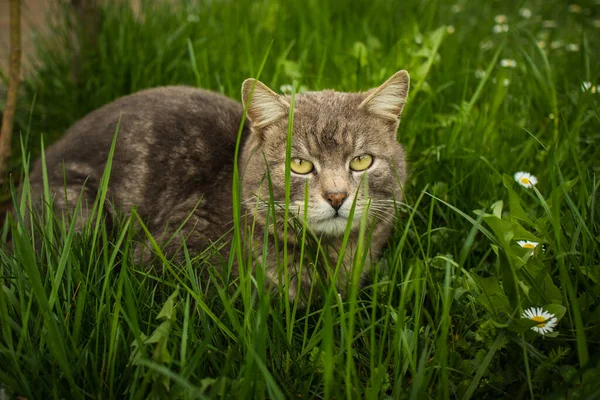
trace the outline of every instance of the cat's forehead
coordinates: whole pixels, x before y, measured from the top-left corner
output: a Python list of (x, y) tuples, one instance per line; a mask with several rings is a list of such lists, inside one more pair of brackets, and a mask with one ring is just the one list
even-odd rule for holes
[(366, 96), (361, 93), (349, 93), (329, 91), (305, 93), (298, 96), (294, 116), (294, 142), (312, 152), (329, 153), (350, 152), (366, 143), (377, 139), (377, 132), (386, 131), (382, 138), (394, 137), (387, 132), (388, 125), (381, 123), (378, 119), (371, 116), (359, 106)]
[[(325, 91), (300, 93), (296, 96), (294, 104), (293, 131), (292, 146), (296, 154), (314, 157), (320, 157), (324, 156), (331, 160), (339, 158), (340, 160), (358, 152), (371, 152), (383, 154), (393, 150), (397, 145), (395, 138), (395, 129), (391, 125), (380, 118), (368, 112), (361, 104), (368, 95), (364, 93), (349, 93), (326, 90)], [(285, 137), (287, 133), (287, 118), (268, 129), (265, 144), (273, 158), (280, 156), (285, 147)]]
[(294, 117), (294, 131), (302, 131), (313, 136), (327, 136), (339, 131), (354, 130), (359, 130), (365, 121), (365, 116), (363, 111), (359, 109), (359, 105), (364, 98), (362, 94), (358, 93), (350, 93), (336, 92), (332, 90), (328, 90), (320, 92), (310, 92), (299, 95), (295, 104)]
[(352, 109), (356, 110), (365, 97), (365, 93), (352, 93), (340, 92), (332, 90), (326, 90), (317, 92), (309, 92), (298, 94), (295, 99), (295, 104), (296, 110), (300, 113), (314, 113), (315, 115), (332, 114), (345, 114)]

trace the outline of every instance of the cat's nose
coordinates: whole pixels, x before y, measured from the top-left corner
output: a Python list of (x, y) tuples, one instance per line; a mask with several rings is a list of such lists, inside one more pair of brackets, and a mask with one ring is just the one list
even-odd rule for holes
[(348, 196), (349, 195), (345, 192), (328, 192), (324, 194), (324, 197), (336, 211), (341, 207), (344, 201)]

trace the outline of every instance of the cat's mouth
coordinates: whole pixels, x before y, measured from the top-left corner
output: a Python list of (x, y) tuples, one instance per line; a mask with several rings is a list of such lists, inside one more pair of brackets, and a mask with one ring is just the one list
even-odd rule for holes
[(330, 236), (341, 236), (345, 233), (347, 226), (348, 220), (347, 216), (342, 215), (338, 212), (334, 212), (336, 213), (327, 217), (316, 220), (309, 221), (309, 226), (314, 233), (320, 234), (324, 234)]
[[(338, 211), (328, 206), (326, 207), (319, 207), (315, 208), (311, 207), (308, 210), (308, 217), (306, 220), (308, 228), (314, 233), (318, 235), (323, 234), (329, 236), (341, 236), (345, 233), (349, 219), (349, 211), (342, 207)], [(303, 209), (303, 204), (298, 203), (296, 211), (295, 216), (301, 223), (304, 220)], [(357, 228), (360, 218), (354, 218), (353, 224), (352, 228)], [(357, 212), (360, 214), (360, 210), (359, 210), (354, 212), (356, 217)]]

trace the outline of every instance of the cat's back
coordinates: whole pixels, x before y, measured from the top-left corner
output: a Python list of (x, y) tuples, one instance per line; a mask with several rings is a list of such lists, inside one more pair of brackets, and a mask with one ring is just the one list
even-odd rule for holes
[(234, 145), (243, 110), (240, 104), (220, 94), (205, 90), (182, 86), (167, 86), (144, 90), (115, 100), (90, 113), (74, 124), (61, 139), (46, 151), (46, 158), (50, 164), (57, 158), (68, 160), (86, 159), (92, 164), (105, 162), (114, 136), (117, 135), (116, 154), (122, 150), (133, 151), (146, 151), (149, 146), (160, 147), (171, 152), (181, 146), (193, 143), (198, 145), (198, 139), (210, 148), (214, 145), (217, 151), (220, 147)]
[[(134, 205), (141, 206), (160, 194), (173, 197), (195, 190), (205, 192), (216, 178), (226, 179), (226, 170), (232, 162), (243, 111), (242, 105), (220, 94), (201, 89), (179, 86), (169, 86), (144, 90), (118, 99), (92, 112), (74, 124), (59, 141), (46, 150), (46, 160), (50, 183), (86, 181), (88, 186), (98, 182), (105, 168), (113, 139), (117, 135), (109, 186), (116, 201), (124, 205)], [(38, 160), (30, 175), (33, 182), (41, 179), (41, 164)]]

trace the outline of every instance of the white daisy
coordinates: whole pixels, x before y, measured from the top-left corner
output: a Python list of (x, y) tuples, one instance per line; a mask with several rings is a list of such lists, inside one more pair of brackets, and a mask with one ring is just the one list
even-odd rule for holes
[(503, 59), (499, 62), (502, 67), (509, 68), (515, 68), (517, 65), (516, 61), (512, 59)]
[(510, 79), (506, 78), (503, 81), (503, 83), (504, 87), (508, 87), (510, 84)]
[(531, 249), (533, 250), (534, 249), (538, 246), (539, 243), (537, 242), (521, 240), (517, 241), (517, 242), (522, 248)]
[(455, 27), (452, 25), (448, 25), (446, 29), (447, 33), (451, 35), (455, 33)]
[(280, 86), (280, 91), (284, 94), (291, 94), (293, 91), (293, 86), (290, 84), (285, 84)]
[(451, 11), (454, 13), (458, 13), (463, 10), (461, 9), (463, 8), (461, 4), (454, 4), (453, 6), (452, 4)]
[(478, 70), (475, 70), (474, 74), (477, 79), (481, 79), (485, 77), (486, 73), (486, 71), (481, 69), (476, 69)]
[(580, 48), (578, 44), (574, 43), (569, 43), (568, 45), (567, 43), (566, 50), (569, 52), (575, 52), (579, 51)]
[(594, 94), (600, 92), (600, 85), (594, 86), (591, 82), (587, 81), (583, 81), (585, 82), (582, 82), (581, 89), (584, 92), (589, 91)]
[(524, 18), (528, 19), (532, 16), (532, 12), (530, 9), (526, 8), (521, 8), (519, 11), (519, 15), (523, 17)]
[(530, 328), (541, 335), (552, 332), (557, 325), (557, 319), (554, 314), (549, 313), (540, 307), (531, 307), (523, 312), (522, 318), (528, 319), (532, 321), (538, 322), (538, 324)]
[(493, 32), (499, 34), (497, 33), (508, 32), (509, 30), (509, 26), (506, 24), (497, 24), (493, 26)]
[(531, 188), (537, 184), (538, 182), (538, 178), (533, 175), (527, 172), (521, 171), (520, 171), (514, 174), (514, 176), (515, 181), (516, 181), (523, 186), (527, 188)]
[(507, 17), (504, 15), (496, 15), (494, 18), (495, 22), (498, 24), (503, 24), (507, 22)]
[(538, 40), (540, 41), (537, 41), (537, 45), (542, 49), (546, 48), (546, 42), (542, 40)]
[[(292, 94), (293, 90), (293, 86), (290, 84), (285, 84), (280, 86), (280, 90), (283, 94), (290, 95)], [(303, 85), (299, 85), (301, 86), (296, 89), (296, 93), (303, 93), (309, 90), (307, 87)]]
[(564, 44), (565, 43), (561, 40), (556, 40), (551, 42), (550, 47), (553, 49), (557, 49), (563, 46)]

